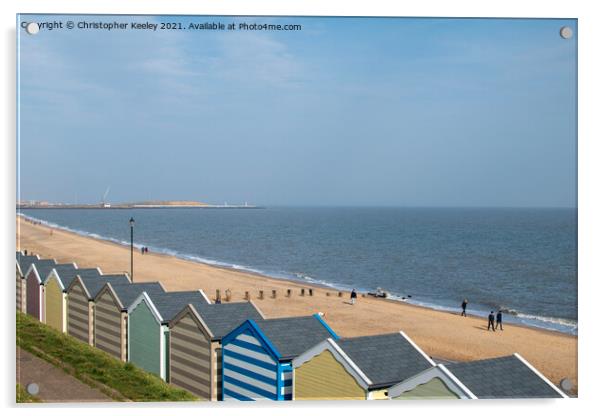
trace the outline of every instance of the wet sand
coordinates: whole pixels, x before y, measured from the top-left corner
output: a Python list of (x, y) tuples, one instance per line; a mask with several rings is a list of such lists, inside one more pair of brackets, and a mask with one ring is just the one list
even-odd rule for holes
[[(486, 317), (462, 317), (456, 314), (434, 310), (399, 302), (360, 296), (354, 306), (349, 303), (349, 292), (339, 298), (337, 290), (297, 282), (275, 279), (259, 275), (182, 260), (171, 256), (151, 253), (143, 255), (136, 249), (134, 255), (134, 282), (160, 281), (168, 291), (201, 289), (213, 300), (218, 289), (224, 298), (226, 288), (231, 291), (233, 301), (243, 301), (247, 290), (253, 301), (267, 317), (283, 317), (323, 312), (329, 325), (341, 336), (355, 336), (404, 331), (430, 356), (451, 360), (472, 360), (502, 356), (518, 352), (557, 385), (562, 378), (569, 377), (577, 386), (577, 337), (556, 332), (506, 324), (504, 331), (488, 332)], [(130, 272), (130, 249), (115, 243), (95, 239), (60, 230), (32, 224), (28, 221), (17, 218), (17, 249), (24, 249), (48, 258), (54, 258), (59, 262), (76, 262), (79, 267), (100, 267), (104, 273)], [(259, 290), (264, 290), (264, 299), (259, 299)], [(292, 290), (292, 297), (286, 297), (287, 288)], [(308, 288), (313, 288), (313, 296), (309, 296)], [(276, 290), (276, 298), (272, 298), (272, 290)], [(305, 297), (299, 293), (305, 288)]]

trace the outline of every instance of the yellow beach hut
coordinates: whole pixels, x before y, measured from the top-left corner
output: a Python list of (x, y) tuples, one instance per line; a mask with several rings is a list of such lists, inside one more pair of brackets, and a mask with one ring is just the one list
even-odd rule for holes
[(293, 360), (294, 377), (293, 382), (293, 400), (365, 400), (386, 398), (386, 389), (418, 373), (436, 365), (406, 334), (401, 331), (397, 333), (380, 335), (338, 339), (328, 338), (300, 355)]
[[(78, 269), (76, 263), (71, 263), (69, 264), (58, 264), (51, 269), (43, 278), (40, 284), (41, 296), (40, 310), (41, 312), (41, 322), (47, 323), (47, 318), (46, 314), (47, 310), (47, 306), (46, 304), (48, 299), (46, 293), (48, 278), (54, 273), (59, 275), (75, 273)], [(50, 300), (52, 304), (51, 305), (51, 312), (54, 307), (58, 307), (57, 298), (51, 296)]]
[(45, 299), (44, 304), (44, 315), (46, 324), (62, 332), (67, 332), (67, 289), (78, 275), (86, 277), (99, 277), (103, 275), (99, 268), (76, 269), (68, 269), (54, 268), (50, 273), (44, 284), (44, 295)]
[(32, 263), (25, 274), (26, 296), (26, 312), (40, 321), (43, 322), (43, 283), (50, 272), (57, 264), (54, 259), (42, 259)]

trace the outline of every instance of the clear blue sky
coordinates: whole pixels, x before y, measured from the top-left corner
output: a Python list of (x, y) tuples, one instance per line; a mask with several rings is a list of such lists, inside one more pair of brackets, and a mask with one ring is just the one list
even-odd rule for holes
[[(501, 206), (576, 206), (576, 73), (577, 25), (576, 20), (299, 18), (134, 17), (23, 16), (22, 21), (111, 21), (250, 22), (301, 24), (303, 31), (265, 32), (46, 30), (32, 37), (20, 29), (20, 198), (70, 202), (98, 202), (110, 185), (109, 202), (153, 199), (177, 199), (273, 205)], [(567, 41), (558, 35), (561, 26), (570, 25), (576, 35)]]

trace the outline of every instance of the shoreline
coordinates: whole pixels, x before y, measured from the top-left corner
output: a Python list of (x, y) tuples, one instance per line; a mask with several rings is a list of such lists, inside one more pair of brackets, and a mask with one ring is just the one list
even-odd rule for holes
[[(267, 272), (258, 271), (242, 265), (229, 265), (217, 260), (206, 259), (183, 253), (169, 253), (160, 250), (170, 250), (154, 246), (154, 250), (144, 256), (152, 255), (167, 258), (175, 258), (192, 263), (234, 272), (246, 274), (265, 279), (283, 282), (288, 282), (297, 286), (341, 292), (348, 297), (350, 293), (349, 289), (339, 287), (335, 284), (330, 285), (326, 283), (312, 282), (297, 278), (286, 276), (279, 277), (267, 274)], [(86, 232), (81, 230), (76, 230), (58, 224), (54, 224), (18, 212), (17, 217), (21, 217), (30, 222), (38, 221), (40, 226), (62, 231), (100, 242), (110, 243), (120, 247), (130, 248), (127, 242)], [(415, 303), (412, 299), (407, 301), (401, 299), (369, 297), (379, 301), (386, 301), (448, 314), (452, 315), (459, 315), (459, 307), (457, 314), (445, 306), (437, 305), (427, 301), (427, 305)], [(565, 335), (571, 337), (579, 337), (572, 332), (515, 321), (519, 319), (506, 311), (504, 324), (513, 326)], [(482, 310), (483, 316), (473, 313), (467, 313), (468, 316), (479, 319), (486, 319), (487, 311)], [(370, 297), (367, 293), (358, 290), (358, 294)], [(134, 249), (140, 249), (140, 244), (134, 244)], [(562, 319), (560, 318), (548, 318), (552, 319)]]
[[(293, 316), (319, 312), (325, 313), (327, 322), (342, 336), (357, 336), (393, 332), (403, 329), (430, 355), (453, 361), (462, 361), (506, 355), (519, 352), (555, 383), (568, 376), (577, 386), (577, 335), (515, 323), (506, 323), (504, 332), (488, 333), (483, 316), (470, 315), (464, 318), (455, 313), (393, 299), (386, 299), (360, 296), (353, 307), (348, 304), (349, 292), (316, 283), (268, 276), (256, 272), (205, 263), (158, 252), (142, 255), (137, 251), (134, 256), (134, 281), (161, 281), (168, 291), (202, 289), (211, 299), (215, 299), (215, 290), (219, 288), (224, 299), (226, 287), (232, 291), (232, 301), (243, 301), (245, 291), (249, 292), (253, 301), (267, 317)], [(76, 262), (79, 267), (101, 267), (104, 273), (129, 271), (129, 248), (120, 243), (42, 224), (33, 225), (27, 217), (17, 216), (17, 248), (37, 253), (44, 257), (56, 258), (60, 262)], [(300, 288), (313, 288), (313, 296), (300, 296)], [(290, 298), (285, 297), (287, 288), (294, 292)], [(259, 290), (264, 290), (264, 299), (258, 299)], [(277, 291), (277, 298), (271, 298), (272, 289)], [(338, 291), (343, 292), (343, 297), (338, 297)]]

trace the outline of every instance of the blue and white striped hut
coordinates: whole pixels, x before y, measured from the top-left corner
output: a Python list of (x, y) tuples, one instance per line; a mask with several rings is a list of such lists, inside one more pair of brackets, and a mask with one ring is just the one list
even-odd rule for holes
[(220, 400), (222, 396), (222, 339), (248, 319), (252, 319), (256, 322), (265, 319), (260, 310), (251, 301), (230, 303), (212, 304), (205, 302), (195, 302), (188, 305), (169, 322), (169, 383), (188, 390), (202, 399), (211, 400)]
[(272, 319), (257, 321), (250, 319), (246, 321), (222, 339), (222, 365), (223, 371), (222, 400), (291, 400), (293, 376), (292, 360), (300, 354), (321, 341), (329, 338), (338, 339), (337, 335), (318, 314), (312, 316)]

